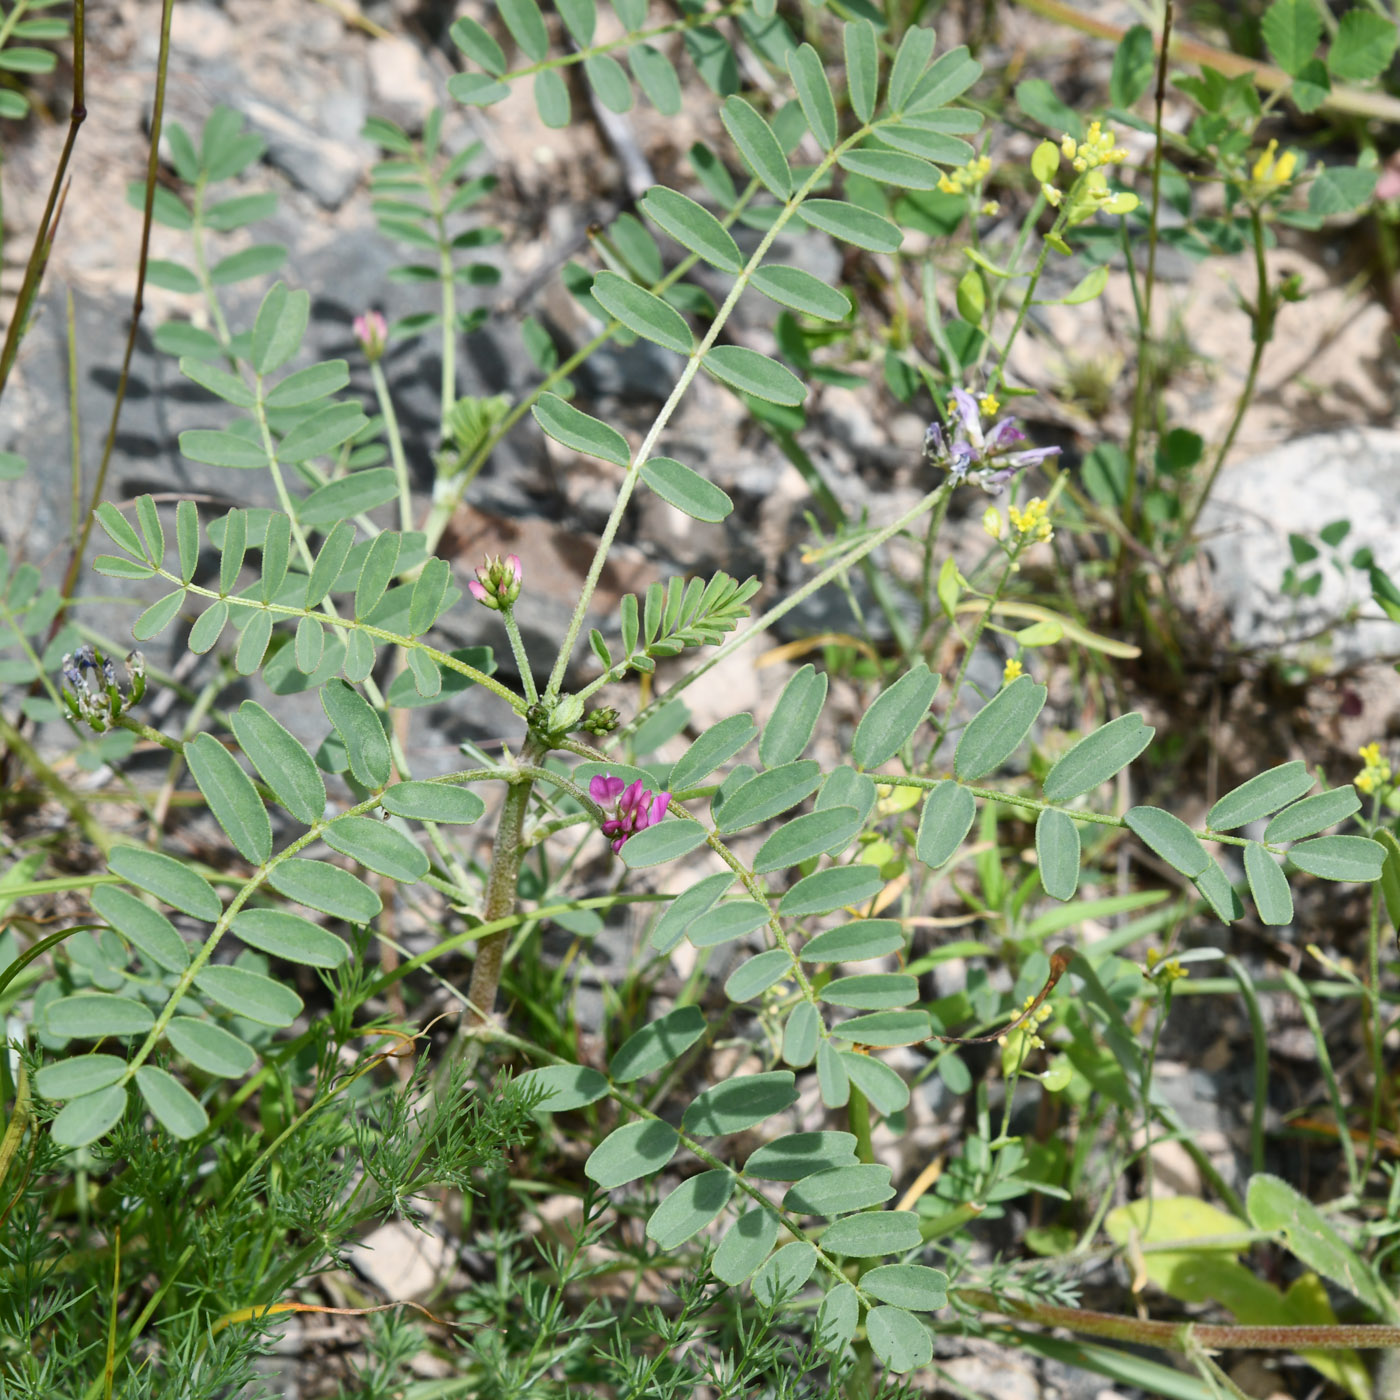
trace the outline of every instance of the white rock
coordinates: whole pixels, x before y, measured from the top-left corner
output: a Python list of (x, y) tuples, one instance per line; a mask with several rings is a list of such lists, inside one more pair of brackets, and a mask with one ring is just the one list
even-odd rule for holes
[(363, 1274), (389, 1299), (410, 1299), (425, 1296), (437, 1286), (451, 1269), (452, 1251), (450, 1245), (437, 1235), (419, 1230), (402, 1221), (392, 1221), (375, 1230), (362, 1241), (347, 1250), (347, 1254), (357, 1269)]
[(376, 39), (369, 47), (368, 62), (372, 109), (374, 113), (395, 122), (413, 134), (420, 131), (427, 113), (438, 100), (438, 92), (431, 67), (417, 46), (399, 35)]

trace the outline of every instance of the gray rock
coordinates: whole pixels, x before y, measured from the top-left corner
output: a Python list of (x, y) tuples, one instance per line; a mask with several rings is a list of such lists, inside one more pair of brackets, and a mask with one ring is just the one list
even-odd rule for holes
[(237, 103), (250, 125), (267, 143), (267, 159), (298, 186), (308, 192), (327, 210), (338, 209), (354, 190), (366, 168), (366, 152), (354, 145), (311, 127), (287, 112), (263, 100), (244, 94)]

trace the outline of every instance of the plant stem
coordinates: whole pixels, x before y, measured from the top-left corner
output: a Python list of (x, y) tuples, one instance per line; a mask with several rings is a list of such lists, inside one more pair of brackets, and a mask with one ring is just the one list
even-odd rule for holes
[(522, 637), (511, 607), (504, 607), (501, 611), (502, 620), (509, 639), (520, 676), (525, 700), (529, 705), (533, 705), (539, 700), (528, 656), (525, 650)]
[(412, 508), (409, 473), (398, 421), (388, 383), (379, 362), (375, 360), (370, 363), (371, 376), (380, 411), (384, 419), (391, 459), (397, 480), (401, 529), (406, 533), (412, 529)]

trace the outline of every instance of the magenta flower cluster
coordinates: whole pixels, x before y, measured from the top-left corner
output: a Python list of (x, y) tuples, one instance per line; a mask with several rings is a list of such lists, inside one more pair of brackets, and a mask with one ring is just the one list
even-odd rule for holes
[(1021, 471), (1060, 453), (1060, 447), (1036, 448), (1014, 450), (1015, 444), (1026, 441), (1013, 416), (1006, 416), (984, 432), (978, 401), (965, 390), (955, 387), (949, 407), (950, 415), (955, 421), (951, 441), (942, 425), (936, 422), (927, 429), (925, 451), (933, 461), (947, 470), (955, 482), (973, 481), (990, 494), (999, 494), (1004, 484)]
[(467, 583), (468, 590), (477, 601), (490, 609), (499, 611), (512, 606), (519, 596), (523, 579), (523, 571), (520, 559), (512, 553), (503, 560), (498, 557), (491, 557), (475, 569), (476, 577)]
[(644, 788), (640, 778), (628, 785), (623, 778), (607, 774), (593, 776), (589, 786), (590, 796), (602, 807), (613, 805), (614, 815), (602, 823), (602, 831), (611, 841), (614, 853), (619, 852), (628, 838), (636, 833), (661, 822), (672, 798), (669, 792), (654, 793)]
[(388, 335), (388, 324), (381, 312), (369, 311), (353, 319), (352, 328), (355, 336), (367, 358), (372, 362), (381, 358), (386, 347)]

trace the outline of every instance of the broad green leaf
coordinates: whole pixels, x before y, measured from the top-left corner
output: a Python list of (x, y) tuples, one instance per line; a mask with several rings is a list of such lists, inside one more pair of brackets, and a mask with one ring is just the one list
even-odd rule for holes
[(240, 1016), (260, 1024), (279, 1028), (291, 1025), (303, 1008), (302, 999), (290, 988), (264, 975), (239, 967), (221, 965), (204, 967), (195, 977), (195, 986), (213, 1001)]
[(1190, 878), (1200, 875), (1210, 860), (1205, 849), (1190, 827), (1172, 814), (1150, 807), (1141, 806), (1130, 809), (1125, 815), (1126, 824), (1146, 845), (1176, 870)]
[(272, 614), (260, 610), (254, 612), (244, 627), (235, 652), (235, 668), (240, 675), (252, 675), (262, 663), (270, 639), (273, 626)]
[(674, 1009), (632, 1035), (612, 1057), (609, 1068), (611, 1078), (618, 1083), (628, 1083), (659, 1070), (677, 1058), (693, 1045), (706, 1031), (706, 1020), (699, 1008), (692, 1005)]
[(1261, 22), (1261, 33), (1270, 54), (1276, 64), (1291, 76), (1297, 76), (1314, 56), (1321, 38), (1322, 22), (1314, 0), (1273, 0)]
[(1318, 878), (1344, 882), (1369, 883), (1380, 879), (1386, 851), (1378, 842), (1363, 837), (1349, 836), (1325, 836), (1290, 847), (1287, 857), (1297, 868)]
[(720, 1136), (743, 1131), (790, 1107), (798, 1098), (792, 1071), (782, 1070), (745, 1076), (720, 1083), (702, 1092), (685, 1111), (682, 1122), (685, 1131), (698, 1136)]
[(997, 769), (1010, 758), (1025, 740), (1045, 703), (1047, 688), (1036, 684), (1026, 676), (1021, 676), (1002, 689), (968, 724), (955, 752), (954, 765), (956, 776), (965, 781), (976, 781)]
[(548, 33), (539, 7), (534, 0), (500, 0), (498, 7), (499, 13), (513, 37), (533, 63), (541, 63), (548, 53)]
[(937, 190), (942, 174), (936, 167), (913, 155), (865, 148), (854, 148), (842, 154), (837, 163), (845, 170), (878, 182), (904, 188), (925, 191)]
[(401, 537), (395, 531), (383, 531), (371, 541), (355, 589), (353, 613), (357, 619), (366, 620), (383, 599), (385, 592), (397, 569)]
[(343, 681), (331, 680), (321, 689), (322, 708), (344, 744), (351, 772), (361, 784), (370, 789), (381, 789), (389, 781), (392, 765), (390, 747), (379, 715), (365, 698)]
[(471, 17), (460, 17), (450, 26), (449, 35), (458, 48), (470, 59), (494, 77), (499, 77), (506, 71), (506, 59), (501, 47), (486, 29)]
[(1371, 199), (1379, 179), (1379, 170), (1335, 165), (1320, 168), (1309, 189), (1308, 208), (1311, 213), (1324, 217), (1349, 213), (1363, 206)]
[(876, 1012), (855, 1017), (832, 1028), (833, 1036), (853, 1043), (881, 1048), (922, 1043), (929, 1038), (931, 1029), (927, 1012), (920, 1010), (901, 1010)]
[(1218, 800), (1207, 814), (1206, 825), (1211, 831), (1230, 831), (1266, 816), (1303, 796), (1313, 785), (1315, 780), (1303, 761), (1293, 761), (1275, 767), (1257, 775)]
[(413, 587), (410, 603), (408, 633), (416, 638), (429, 631), (442, 611), (451, 581), (451, 567), (445, 559), (434, 556), (426, 561)]
[[(297, 507), (298, 520), (305, 526), (326, 526), (348, 521), (348, 517), (365, 512), (396, 498), (398, 494), (397, 478), (392, 468), (368, 468), (353, 472), (314, 490)], [(313, 580), (317, 574), (313, 567)]]
[(347, 361), (338, 359), (317, 364), (289, 375), (268, 391), (265, 401), (270, 408), (281, 408), (305, 405), (339, 391), (349, 383), (349, 373)]
[(270, 192), (233, 197), (211, 205), (204, 210), (204, 222), (210, 228), (220, 231), (232, 231), (276, 214), (277, 206), (276, 195)]
[(840, 1131), (818, 1131), (790, 1134), (777, 1138), (754, 1151), (745, 1163), (744, 1174), (754, 1179), (795, 1182), (820, 1172), (859, 1165), (855, 1154), (856, 1140), (853, 1134)]
[(1119, 45), (1115, 54), (1110, 78), (1110, 99), (1114, 105), (1126, 110), (1131, 109), (1150, 88), (1156, 67), (1156, 58), (1153, 33), (1146, 25), (1137, 24), (1129, 28)]
[[(839, 1055), (851, 1082), (856, 1085), (878, 1111), (887, 1116), (900, 1112), (907, 1107), (910, 1100), (909, 1087), (899, 1073), (888, 1065), (872, 1056), (843, 1050)], [(902, 1015), (907, 1013), (875, 1013), (877, 1014)]]
[(839, 806), (851, 806), (860, 812), (862, 823), (868, 818), (875, 805), (877, 795), (875, 781), (866, 774), (858, 773), (850, 765), (843, 765), (830, 772), (823, 784), (816, 803), (817, 811)]
[(175, 908), (196, 918), (212, 923), (218, 919), (222, 911), (222, 904), (214, 890), (205, 880), (189, 867), (167, 855), (134, 847), (123, 846), (112, 849), (108, 863), (112, 872)]
[(765, 1306), (775, 1306), (783, 1300), (795, 1297), (807, 1283), (816, 1267), (817, 1255), (815, 1247), (807, 1241), (795, 1241), (782, 1247), (767, 1261), (755, 1276), (751, 1285), (755, 1298)]
[(768, 1257), (776, 1241), (779, 1229), (779, 1219), (774, 1212), (756, 1206), (746, 1211), (731, 1227), (720, 1242), (711, 1262), (711, 1270), (717, 1279), (731, 1286), (736, 1286), (752, 1275)]
[(277, 957), (307, 965), (330, 968), (343, 964), (349, 955), (349, 949), (345, 941), (310, 921), (282, 910), (244, 908), (232, 920), (232, 929), (245, 944)]
[(403, 883), (414, 883), (428, 873), (429, 859), (414, 841), (390, 824), (362, 815), (341, 817), (324, 828), (322, 835), (327, 845), (377, 873)]
[(716, 218), (701, 206), (678, 192), (659, 185), (649, 190), (641, 201), (642, 210), (665, 232), (689, 250), (722, 271), (737, 273), (743, 268), (743, 259), (732, 237)]
[(556, 7), (572, 37), (581, 48), (586, 48), (592, 43), (597, 17), (594, 0), (557, 0)]
[(35, 1076), (35, 1086), (41, 1097), (51, 1100), (68, 1100), (99, 1092), (122, 1079), (128, 1066), (123, 1059), (110, 1054), (92, 1053), (46, 1065)]
[(880, 1211), (859, 1213), (836, 1220), (821, 1236), (821, 1247), (828, 1252), (849, 1257), (870, 1257), (908, 1252), (921, 1246), (920, 1218), (915, 1211)]
[(332, 402), (310, 414), (289, 431), (276, 446), (277, 458), (284, 463), (296, 463), (329, 453), (365, 428), (369, 421), (356, 403)]
[(674, 1128), (659, 1120), (646, 1120), (627, 1124), (613, 1131), (590, 1155), (584, 1163), (584, 1174), (604, 1190), (611, 1190), (644, 1176), (654, 1174), (670, 1161), (679, 1146), (679, 1137)]
[(792, 193), (792, 176), (781, 145), (772, 130), (755, 109), (741, 97), (730, 95), (721, 106), (721, 119), (747, 167), (778, 200), (786, 201)]
[(621, 849), (622, 862), (630, 869), (639, 869), (663, 864), (689, 853), (706, 841), (706, 829), (701, 822), (676, 819), (663, 821), (628, 838)]
[[(324, 540), (311, 569), (308, 585), (306, 605), (309, 609), (318, 607), (336, 583), (354, 546), (356, 528), (350, 522), (337, 516), (337, 522)], [(393, 472), (387, 472), (396, 495), (397, 487)], [(305, 523), (304, 503), (298, 517)], [(357, 479), (353, 476), (343, 480), (352, 481)]]
[(736, 900), (720, 904), (692, 919), (685, 934), (694, 947), (705, 948), (719, 946), (743, 936), (766, 923), (769, 917), (768, 907), (763, 903), (750, 900)]
[(67, 1147), (85, 1146), (103, 1136), (121, 1117), (128, 1101), (124, 1086), (113, 1086), (106, 1089), (71, 1100), (50, 1124), (49, 1134), (57, 1144)]
[(669, 58), (661, 51), (647, 44), (636, 44), (628, 50), (628, 61), (635, 79), (647, 98), (662, 115), (672, 117), (679, 115), (682, 109), (682, 91), (679, 78)]
[(819, 993), (819, 999), (827, 1004), (856, 1010), (885, 1010), (906, 1007), (918, 1000), (918, 986), (915, 977), (899, 973), (876, 973), (841, 977), (827, 984)]
[(127, 1036), (147, 1033), (154, 1026), (154, 1014), (144, 1003), (121, 996), (107, 993), (81, 993), (56, 999), (48, 1004), (43, 1014), (46, 1027), (50, 1035), (83, 1039), (97, 1039), (109, 1036)]
[(1073, 898), (1079, 881), (1081, 852), (1080, 840), (1076, 823), (1067, 814), (1052, 808), (1042, 810), (1036, 825), (1036, 852), (1043, 890), (1051, 897), (1064, 902)]
[(902, 677), (875, 699), (860, 720), (852, 740), (851, 751), (855, 763), (862, 768), (874, 768), (892, 758), (914, 735), (926, 716), (941, 681), (939, 674), (930, 671), (925, 663), (919, 661)]
[(128, 579), (143, 580), (153, 576), (154, 571), (150, 566), (121, 556), (109, 555), (98, 555), (94, 561), (94, 570), (104, 576)]
[(881, 1363), (893, 1373), (902, 1374), (927, 1366), (933, 1359), (932, 1339), (928, 1328), (908, 1311), (896, 1306), (881, 1305), (870, 1309), (866, 1317), (866, 1329), (871, 1348)]
[(593, 53), (584, 59), (583, 67), (586, 78), (602, 105), (612, 112), (621, 114), (629, 111), (633, 104), (633, 94), (626, 72), (618, 62), (608, 54)]
[(823, 1040), (819, 1043), (816, 1063), (820, 1096), (825, 1107), (829, 1109), (845, 1108), (849, 1100), (850, 1084), (848, 1072), (843, 1058), (830, 1040)]
[(734, 876), (728, 872), (721, 872), (703, 879), (678, 895), (652, 929), (651, 944), (659, 952), (666, 953), (676, 947), (684, 936), (689, 924), (698, 916), (708, 911), (733, 882)]
[(714, 1169), (690, 1178), (670, 1193), (651, 1216), (645, 1234), (663, 1250), (673, 1250), (697, 1234), (714, 1220), (727, 1204), (734, 1191), (735, 1177), (729, 1170)]
[(260, 598), (265, 604), (276, 601), (285, 581), (290, 560), (291, 522), (289, 517), (280, 513), (274, 513), (268, 520), (262, 548), (262, 560), (260, 586)]
[(905, 939), (901, 925), (894, 919), (869, 919), (855, 921), (819, 934), (807, 942), (798, 953), (802, 962), (819, 963), (856, 962), (887, 955), (903, 948)]
[(915, 25), (907, 29), (896, 52), (888, 80), (886, 98), (888, 109), (892, 112), (900, 112), (915, 89), (931, 58), (935, 41), (934, 29)]
[(91, 898), (92, 907), (147, 959), (169, 972), (182, 973), (189, 964), (189, 949), (183, 938), (167, 918), (118, 886), (102, 885), (94, 889)]
[(1146, 724), (1138, 712), (1130, 712), (1117, 718), (1083, 738), (1058, 760), (1044, 781), (1043, 790), (1048, 801), (1066, 803), (1090, 791), (1118, 773), (1146, 749), (1156, 730)]
[(861, 1284), (863, 1289), (882, 1301), (898, 1307), (922, 1311), (934, 1311), (946, 1307), (948, 1276), (940, 1270), (917, 1264), (882, 1265), (862, 1275)]
[(166, 595), (142, 612), (132, 626), (132, 634), (137, 640), (144, 641), (154, 639), (179, 615), (185, 599), (185, 593), (183, 587)]
[(185, 745), (184, 756), (192, 777), (207, 801), (210, 811), (240, 854), (253, 865), (263, 865), (271, 857), (272, 833), (268, 814), (251, 780), (228, 751), (210, 733), (204, 732)]
[(219, 260), (209, 270), (209, 279), (214, 286), (230, 285), (256, 277), (270, 276), (281, 267), (287, 256), (287, 248), (283, 244), (267, 243), (252, 245)]
[(876, 31), (868, 20), (860, 19), (844, 24), (843, 38), (849, 99), (853, 110), (862, 123), (868, 123), (875, 109), (879, 83), (879, 57)]
[(283, 282), (274, 285), (264, 297), (256, 317), (253, 333), (251, 359), (257, 374), (265, 375), (279, 368), (293, 357), (299, 349), (309, 321), (310, 297), (307, 291), (289, 291)]
[(724, 345), (714, 347), (705, 354), (702, 364), (714, 377), (729, 386), (764, 401), (791, 407), (801, 406), (806, 396), (806, 387), (798, 377), (780, 363), (756, 351), (741, 346)]
[(767, 768), (773, 768), (798, 759), (812, 738), (827, 693), (828, 679), (826, 673), (817, 673), (812, 665), (806, 664), (793, 674), (785, 686), (770, 718), (765, 726), (759, 749), (760, 762)]
[[(462, 104), (473, 106), (488, 106), (504, 100), (510, 93), (509, 86), (483, 73), (455, 73), (446, 83), (449, 95)], [(410, 224), (394, 230), (401, 238), (407, 230), (417, 230)], [(428, 235), (424, 235), (424, 243), (428, 244)]]
[(547, 435), (573, 450), (624, 467), (630, 464), (630, 450), (625, 439), (612, 427), (582, 412), (552, 393), (544, 393), (532, 409), (533, 416)]
[(742, 1003), (754, 1000), (789, 975), (792, 969), (792, 960), (784, 949), (778, 948), (757, 954), (739, 965), (728, 977), (724, 986), (725, 994), (734, 1002)]
[(209, 1125), (208, 1115), (202, 1105), (169, 1073), (153, 1065), (145, 1064), (138, 1068), (134, 1076), (137, 1087), (156, 1120), (175, 1138), (185, 1140), (195, 1137)]
[(568, 85), (558, 69), (546, 69), (536, 74), (533, 87), (534, 100), (542, 123), (548, 128), (558, 130), (567, 128), (571, 119), (571, 100)]
[(1298, 840), (1315, 835), (1344, 820), (1360, 809), (1361, 802), (1355, 788), (1349, 785), (1320, 793), (1297, 802), (1281, 811), (1270, 821), (1264, 832), (1264, 841), (1273, 844)]
[(781, 1055), (784, 1062), (796, 1068), (801, 1068), (811, 1064), (815, 1057), (821, 1034), (821, 1023), (820, 1014), (810, 1002), (801, 999), (789, 1014), (784, 1026)]
[(672, 768), (667, 785), (674, 791), (683, 791), (696, 786), (718, 767), (745, 747), (756, 735), (756, 725), (749, 714), (737, 714), (720, 721), (701, 734)]
[(859, 1316), (859, 1300), (855, 1287), (848, 1282), (843, 1282), (831, 1289), (819, 1305), (814, 1339), (819, 1347), (835, 1355), (841, 1355), (854, 1339)]
[(351, 923), (369, 924), (381, 913), (382, 904), (379, 897), (370, 887), (348, 872), (326, 862), (300, 858), (289, 858), (276, 865), (269, 874), (268, 883), (289, 899)]
[(1196, 888), (1222, 922), (1228, 924), (1243, 916), (1243, 905), (1220, 866), (1213, 860), (1209, 860), (1200, 874), (1193, 878)]
[(833, 854), (844, 848), (860, 829), (862, 824), (860, 813), (852, 807), (833, 807), (800, 816), (782, 825), (763, 843), (754, 859), (753, 868), (757, 875), (791, 867), (820, 854)]
[(786, 64), (809, 128), (822, 148), (829, 151), (836, 144), (839, 129), (835, 102), (822, 58), (810, 44), (805, 43), (787, 55)]
[(862, 1211), (891, 1199), (896, 1193), (891, 1181), (892, 1172), (889, 1166), (858, 1164), (831, 1168), (804, 1177), (789, 1189), (784, 1198), (784, 1207), (799, 1214), (833, 1216), (856, 1211)]
[(800, 760), (770, 770), (751, 778), (728, 797), (719, 813), (719, 830), (725, 833), (738, 831), (778, 815), (801, 802), (814, 791), (821, 779), (820, 765), (813, 760)]
[(298, 821), (310, 826), (325, 815), (326, 793), (323, 778), (312, 757), (285, 727), (255, 701), (244, 700), (232, 717), (232, 728), (241, 748), (277, 799)]
[(570, 1111), (590, 1104), (606, 1096), (609, 1087), (607, 1079), (595, 1069), (572, 1065), (556, 1065), (532, 1070), (520, 1076), (515, 1082), (518, 1087), (528, 1090), (534, 1088), (545, 1090), (545, 1096), (537, 1106), (537, 1111), (554, 1113)]
[(898, 226), (882, 216), (848, 203), (830, 199), (808, 199), (801, 205), (801, 217), (810, 225), (838, 239), (871, 252), (892, 253), (898, 250), (903, 240), (903, 233)]
[(401, 782), (386, 788), (381, 797), (382, 807), (395, 815), (425, 821), (466, 824), (475, 823), (485, 812), (485, 803), (478, 795), (466, 789), (443, 783), (419, 782)]
[(220, 1077), (239, 1077), (251, 1070), (256, 1060), (255, 1052), (235, 1035), (210, 1022), (182, 1016), (173, 1018), (166, 1028), (166, 1039), (175, 1050), (193, 1065), (207, 1073)]
[(764, 265), (754, 273), (750, 283), (766, 296), (779, 304), (826, 321), (842, 322), (851, 314), (851, 304), (842, 292), (799, 268), (782, 265)]
[(1344, 82), (1368, 82), (1382, 75), (1389, 66), (1400, 40), (1395, 21), (1387, 16), (1360, 9), (1353, 9), (1341, 17), (1327, 55), (1327, 69), (1333, 77)]
[(930, 790), (923, 809), (916, 841), (916, 856), (924, 864), (935, 870), (946, 863), (959, 849), (971, 828), (976, 815), (976, 802), (971, 793), (951, 779), (945, 779)]
[(223, 521), (223, 526), (220, 562), (220, 593), (226, 595), (234, 592), (245, 555), (247, 540), (247, 512), (235, 509), (228, 512)]
[(1281, 926), (1291, 923), (1293, 916), (1293, 901), (1287, 877), (1272, 855), (1259, 843), (1250, 841), (1245, 847), (1244, 863), (1251, 894), (1262, 922), (1267, 925)]
[(733, 502), (723, 490), (681, 463), (666, 457), (652, 457), (642, 468), (641, 475), (651, 489), (665, 501), (692, 518), (712, 523), (721, 522), (733, 512)]
[(682, 355), (690, 355), (694, 348), (694, 337), (683, 317), (669, 304), (645, 289), (611, 271), (603, 270), (595, 276), (591, 290), (593, 296), (603, 308), (635, 334)]
[(883, 890), (885, 882), (877, 866), (856, 864), (818, 871), (797, 881), (780, 901), (779, 911), (783, 916), (797, 918), (825, 914), (846, 906), (860, 904), (872, 899)]
[[(179, 359), (179, 369), (184, 376), (204, 388), (212, 394), (239, 407), (251, 407), (256, 401), (256, 396), (241, 377), (193, 357), (186, 356)], [(258, 448), (264, 466), (266, 462), (266, 455)], [(187, 452), (195, 460), (202, 460)]]
[[(200, 290), (199, 280), (192, 270), (180, 263), (161, 259), (149, 259), (147, 263), (147, 284), (180, 293), (197, 294)], [(186, 373), (185, 360), (180, 363), (181, 372)]]

